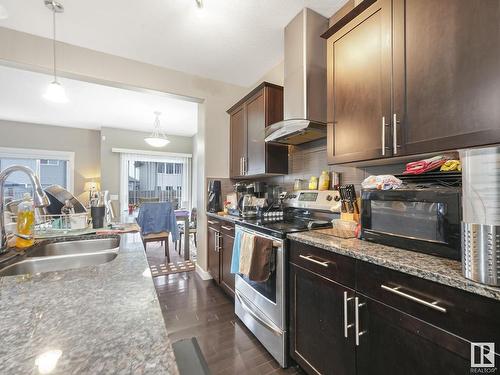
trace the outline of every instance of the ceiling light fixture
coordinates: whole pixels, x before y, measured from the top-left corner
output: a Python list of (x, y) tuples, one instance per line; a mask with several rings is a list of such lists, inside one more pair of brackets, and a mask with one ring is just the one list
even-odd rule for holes
[(48, 86), (44, 95), (44, 98), (50, 101), (58, 103), (66, 103), (69, 101), (67, 97), (63, 86), (59, 83), (57, 79), (56, 68), (56, 13), (60, 13), (64, 12), (64, 7), (59, 3), (55, 1), (49, 0), (45, 0), (44, 2), (47, 8), (52, 11), (53, 19), (53, 73), (54, 79), (52, 83)]
[(202, 7), (203, 9), (203, 0), (195, 0), (196, 2), (197, 7), (201, 9)]
[(155, 117), (154, 128), (152, 134), (148, 137), (144, 138), (145, 142), (151, 146), (154, 147), (163, 147), (167, 145), (167, 144), (171, 142), (167, 139), (165, 134), (161, 128), (159, 116), (161, 115), (161, 112), (155, 111), (154, 113)]
[(7, 19), (9, 16), (7, 9), (1, 4), (0, 5), (0, 20)]

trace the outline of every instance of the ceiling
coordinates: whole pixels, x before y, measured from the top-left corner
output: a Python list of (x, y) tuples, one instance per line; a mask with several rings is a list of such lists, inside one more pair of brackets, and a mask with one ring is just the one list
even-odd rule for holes
[[(59, 0), (65, 6), (65, 12), (58, 16), (58, 40), (75, 45), (234, 84), (248, 87), (283, 59), (283, 27), (304, 7), (309, 7), (328, 18), (348, 0), (203, 0), (205, 6), (201, 9), (196, 8), (195, 0), (148, 0), (144, 1), (130, 0)], [(0, 27), (5, 27), (45, 37), (52, 37), (51, 15), (41, 0), (0, 0), (9, 12), (9, 18), (0, 22)]]
[(42, 97), (48, 84), (54, 79), (49, 75), (16, 69), (0, 65), (0, 119), (77, 128), (96, 129), (108, 127), (149, 132), (153, 131), (154, 116), (153, 112), (158, 111), (162, 112), (160, 119), (162, 127), (166, 134), (188, 136), (193, 136), (197, 131), (197, 104), (193, 102), (177, 99), (163, 93), (144, 92), (129, 90), (64, 78), (58, 78), (65, 89), (70, 102), (63, 104), (58, 104), (47, 101)]

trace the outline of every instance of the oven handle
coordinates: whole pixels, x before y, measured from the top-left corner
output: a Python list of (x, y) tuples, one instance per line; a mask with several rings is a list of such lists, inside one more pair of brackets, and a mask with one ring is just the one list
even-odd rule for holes
[(264, 319), (259, 316), (254, 312), (252, 310), (244, 301), (244, 299), (240, 294), (239, 290), (235, 290), (235, 295), (244, 310), (256, 320), (265, 327), (272, 331), (274, 334), (278, 336), (282, 336), (282, 332), (277, 326), (270, 322), (266, 322)]
[(255, 231), (242, 226), (236, 225), (235, 228), (240, 230), (240, 231), (260, 237), (272, 240), (273, 242), (273, 246), (278, 248), (282, 248), (284, 244), (284, 240)]

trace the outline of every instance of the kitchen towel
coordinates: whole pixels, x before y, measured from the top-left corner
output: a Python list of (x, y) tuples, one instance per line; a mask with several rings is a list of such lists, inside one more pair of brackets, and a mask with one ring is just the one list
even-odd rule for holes
[(240, 258), (239, 273), (244, 274), (242, 275), (248, 276), (250, 269), (251, 264), (254, 251), (254, 246), (255, 236), (251, 234), (247, 233), (243, 233), (240, 249)]
[(241, 241), (243, 233), (238, 227), (235, 232), (235, 236), (233, 244), (232, 257), (230, 272), (230, 273), (234, 274), (239, 272), (240, 261), (240, 257)]
[(273, 254), (273, 241), (269, 239), (257, 236), (255, 236), (254, 245), (253, 255), (251, 259), (250, 269), (248, 274), (248, 278), (252, 281), (259, 282), (264, 282), (268, 280), (271, 272), (271, 258)]

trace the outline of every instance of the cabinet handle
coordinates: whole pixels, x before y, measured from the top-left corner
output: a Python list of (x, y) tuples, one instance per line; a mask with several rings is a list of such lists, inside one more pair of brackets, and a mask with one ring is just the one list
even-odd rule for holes
[(207, 222), (210, 224), (214, 225), (218, 223), (217, 222), (209, 220)]
[(221, 228), (229, 231), (231, 231), (235, 228), (229, 227), (222, 225)]
[(356, 346), (359, 346), (359, 337), (365, 334), (367, 332), (365, 331), (360, 331), (359, 316), (359, 308), (365, 305), (367, 303), (359, 303), (359, 297), (355, 297), (355, 342)]
[(240, 159), (240, 165), (239, 172), (240, 176), (243, 175), (243, 171), (242, 162), (243, 158), (241, 156)]
[(348, 338), (348, 329), (354, 326), (354, 324), (349, 324), (348, 321), (348, 307), (347, 305), (348, 301), (354, 300), (353, 299), (353, 297), (348, 297), (346, 291), (344, 291), (344, 334), (345, 338)]
[(386, 128), (385, 120), (385, 116), (382, 116), (382, 156), (385, 156), (386, 149), (385, 140), (386, 136), (385, 135), (385, 126)]
[(398, 151), (397, 134), (397, 126), (398, 122), (397, 119), (397, 115), (395, 112), (393, 115), (393, 149), (394, 155), (397, 155)]
[(243, 174), (246, 175), (247, 173), (247, 158), (245, 157), (243, 157)]
[(439, 301), (437, 301), (429, 302), (417, 297), (411, 295), (407, 293), (401, 291), (400, 292), (401, 286), (391, 287), (381, 284), (381, 288), (392, 293), (420, 304), (443, 313), (447, 312), (446, 308), (443, 307), (438, 305)]
[(306, 260), (322, 266), (326, 268), (330, 266), (329, 265), (330, 262), (324, 261), (320, 261), (313, 258), (309, 254), (308, 256), (300, 255), (299, 256), (299, 257)]
[(223, 239), (219, 231), (218, 233), (217, 231), (218, 235), (218, 250), (216, 251), (220, 252), (222, 249), (223, 244), (222, 243)]

